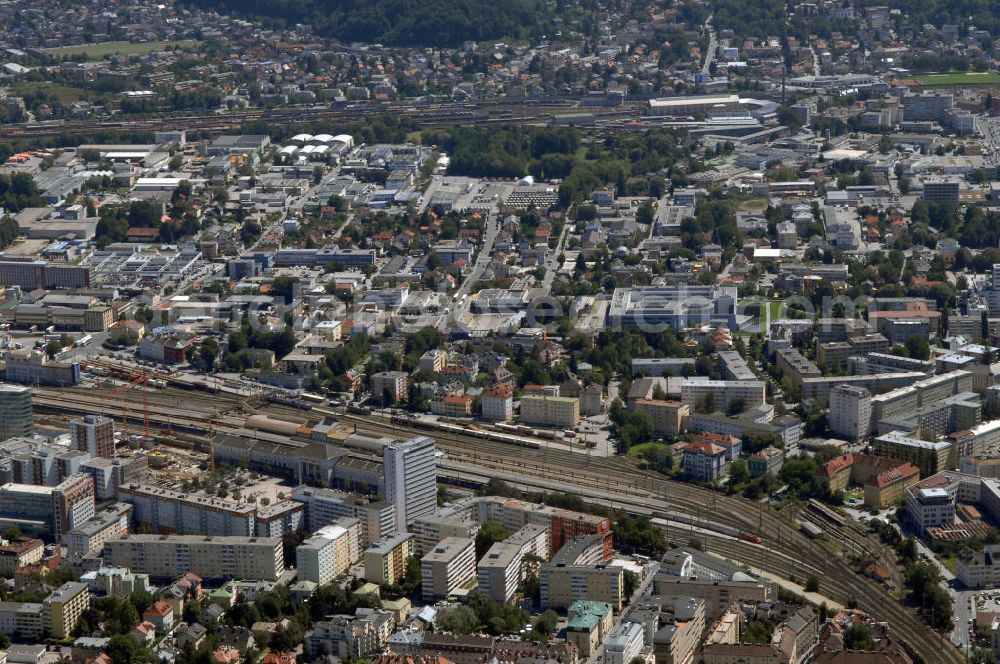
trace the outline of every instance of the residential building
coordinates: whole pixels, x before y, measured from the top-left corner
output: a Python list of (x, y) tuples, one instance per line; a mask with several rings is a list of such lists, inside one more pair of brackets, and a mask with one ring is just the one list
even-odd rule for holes
[(93, 457), (115, 458), (114, 422), (111, 418), (100, 415), (88, 414), (82, 418), (70, 422), (70, 431), (73, 449), (87, 451)]
[(568, 610), (568, 622), (565, 632), (566, 641), (575, 645), (581, 657), (590, 658), (596, 654), (602, 641), (609, 635), (614, 625), (614, 614), (613, 607), (605, 602), (582, 600), (572, 602)]
[(847, 385), (840, 385), (830, 390), (829, 403), (829, 424), (832, 434), (854, 441), (862, 440), (867, 437), (870, 430), (871, 408), (871, 396), (868, 390), (862, 387)]
[(22, 537), (10, 541), (0, 540), (0, 575), (10, 579), (14, 578), (16, 571), (24, 567), (38, 563), (42, 560), (45, 546), (43, 540), (35, 538)]
[(724, 448), (709, 442), (701, 441), (694, 441), (682, 445), (683, 473), (694, 480), (712, 482), (722, 478), (725, 472), (726, 464), (726, 453)]
[(381, 539), (365, 550), (363, 555), (365, 579), (379, 585), (396, 583), (405, 574), (407, 563), (413, 555), (413, 547), (414, 543), (412, 534), (400, 532)]
[(690, 406), (679, 401), (648, 399), (637, 399), (634, 403), (633, 407), (636, 412), (643, 412), (649, 415), (653, 425), (654, 434), (660, 436), (669, 434), (674, 436), (682, 432), (685, 428), (687, 419), (690, 414)]
[(727, 411), (738, 404), (741, 410), (757, 408), (765, 403), (765, 382), (757, 380), (714, 380), (703, 377), (685, 378), (681, 383), (681, 401), (692, 408), (701, 409), (710, 411), (717, 410)]
[(154, 578), (174, 578), (187, 572), (192, 572), (204, 578), (219, 578), (276, 581), (285, 570), (281, 538), (226, 536), (220, 537), (185, 535), (135, 535), (108, 541), (105, 546), (105, 562), (128, 568), (134, 572), (144, 573)]
[(372, 394), (374, 399), (379, 403), (384, 406), (406, 401), (409, 397), (409, 383), (410, 377), (408, 373), (399, 371), (378, 372), (371, 376)]
[(633, 622), (625, 622), (609, 634), (605, 641), (605, 661), (609, 664), (629, 664), (641, 654), (644, 644), (644, 631), (642, 626)]
[(395, 505), (384, 500), (374, 500), (369, 497), (335, 490), (304, 486), (297, 486), (292, 492), (290, 499), (303, 504), (305, 508), (305, 528), (311, 533), (342, 518), (357, 518), (361, 524), (361, 545), (366, 547), (385, 536), (396, 533)]
[(357, 518), (342, 518), (337, 523), (322, 527), (295, 549), (298, 569), (298, 579), (312, 582), (320, 586), (327, 584), (344, 574), (361, 556), (360, 542), (361, 523)]
[(483, 391), (481, 401), (481, 408), (482, 418), (487, 421), (498, 422), (510, 422), (513, 418), (513, 387), (503, 382)]
[(57, 639), (63, 640), (68, 638), (75, 629), (83, 612), (90, 607), (90, 592), (87, 584), (76, 582), (66, 582), (43, 600), (42, 604), (50, 634)]
[(950, 468), (949, 460), (952, 444), (945, 441), (931, 442), (909, 437), (897, 431), (893, 431), (874, 438), (872, 447), (875, 455), (887, 457), (911, 463), (920, 469), (921, 474), (925, 477)]
[(748, 467), (752, 477), (758, 477), (768, 474), (776, 477), (780, 471), (784, 460), (784, 455), (781, 449), (769, 446), (749, 456)]
[(132, 506), (127, 503), (114, 503), (98, 512), (93, 518), (67, 532), (66, 542), (70, 556), (85, 556), (91, 553), (101, 551), (107, 541), (125, 536), (129, 533), (129, 519)]
[(480, 592), (492, 598), (499, 603), (504, 604), (513, 598), (522, 580), (524, 549), (522, 545), (505, 541), (494, 543), (491, 547), (478, 562), (477, 570), (478, 588)]
[(549, 396), (544, 394), (522, 395), (520, 402), (520, 412), (521, 420), (524, 424), (566, 429), (572, 429), (579, 425), (580, 419), (579, 399), (574, 397)]
[(576, 600), (589, 600), (609, 603), (615, 611), (620, 611), (622, 606), (623, 574), (623, 567), (604, 565), (569, 565), (548, 563), (541, 566), (539, 574), (542, 608), (566, 609)]
[(461, 590), (468, 591), (476, 577), (475, 543), (473, 539), (458, 537), (446, 537), (421, 559), (422, 597), (428, 601), (446, 598)]

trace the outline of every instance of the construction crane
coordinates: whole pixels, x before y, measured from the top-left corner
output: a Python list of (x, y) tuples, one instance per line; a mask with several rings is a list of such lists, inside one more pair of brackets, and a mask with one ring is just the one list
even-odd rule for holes
[[(148, 437), (150, 433), (149, 410), (149, 406), (147, 389), (147, 383), (150, 378), (149, 374), (145, 372), (141, 372), (130, 375), (128, 382), (110, 394), (103, 397), (104, 400), (109, 400), (117, 398), (129, 390), (139, 385), (142, 385), (144, 414), (144, 434)], [(126, 434), (128, 433), (128, 401), (123, 399), (123, 428)]]

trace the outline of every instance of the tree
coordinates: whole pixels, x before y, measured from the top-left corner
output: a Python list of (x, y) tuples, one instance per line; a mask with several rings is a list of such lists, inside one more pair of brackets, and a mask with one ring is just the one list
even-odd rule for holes
[(437, 618), (437, 627), (443, 631), (455, 634), (471, 634), (478, 630), (480, 624), (477, 614), (468, 606), (461, 605), (445, 611), (442, 615)]
[(489, 521), (482, 524), (476, 536), (475, 544), (476, 552), (476, 559), (479, 560), (484, 556), (494, 543), (505, 540), (509, 535), (507, 529), (502, 525), (498, 523)]
[(913, 334), (908, 337), (905, 342), (905, 346), (909, 357), (921, 360), (927, 360), (930, 356), (930, 352), (929, 345), (926, 339), (919, 335)]
[(848, 628), (843, 634), (844, 650), (869, 651), (874, 648), (874, 641), (868, 628), (862, 624), (855, 624)]
[(728, 472), (731, 484), (736, 485), (741, 485), (750, 480), (750, 474), (746, 460), (741, 458), (739, 459), (735, 459), (729, 466)]
[(819, 591), (819, 579), (815, 576), (809, 576), (807, 579), (804, 587), (806, 592), (815, 593)]

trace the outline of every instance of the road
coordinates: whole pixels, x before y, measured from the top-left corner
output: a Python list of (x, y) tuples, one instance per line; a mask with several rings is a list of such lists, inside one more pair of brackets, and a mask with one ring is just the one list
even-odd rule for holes
[[(643, 575), (633, 595), (633, 598), (641, 597), (647, 593), (659, 567), (658, 562), (652, 562), (643, 567)], [(604, 660), (605, 646), (606, 639), (603, 639), (597, 649), (592, 652), (586, 664), (603, 664)], [(614, 634), (624, 621), (625, 617), (630, 614), (630, 611), (624, 611), (616, 615), (614, 619), (613, 626), (609, 633)]]
[(542, 283), (541, 287), (546, 293), (550, 292), (552, 284), (561, 266), (558, 258), (562, 255), (565, 242), (568, 235), (568, 231), (571, 223), (567, 218), (563, 225), (558, 241), (554, 250), (550, 252), (546, 259), (545, 266), (546, 271)]
[(709, 15), (705, 22), (704, 26), (709, 35), (709, 44), (705, 55), (705, 59), (701, 71), (704, 76), (709, 76), (711, 67), (716, 55), (718, 45), (716, 32), (711, 24), (713, 15)]
[(821, 69), (818, 55), (815, 50), (814, 46), (810, 46), (809, 50), (812, 56), (813, 62), (813, 75), (817, 77), (821, 76)]

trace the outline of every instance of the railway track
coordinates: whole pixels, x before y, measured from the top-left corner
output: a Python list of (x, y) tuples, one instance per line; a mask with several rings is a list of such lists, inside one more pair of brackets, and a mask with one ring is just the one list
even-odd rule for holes
[[(853, 598), (861, 609), (890, 622), (899, 635), (930, 662), (958, 664), (963, 661), (961, 654), (878, 584), (855, 573), (844, 560), (797, 530), (792, 514), (786, 514), (705, 488), (670, 480), (657, 473), (640, 470), (623, 457), (591, 458), (582, 453), (543, 448), (536, 450), (488, 440), (382, 422), (371, 417), (337, 414), (342, 420), (356, 424), (359, 430), (396, 436), (431, 435), (446, 454), (441, 475), (485, 481), (497, 475), (522, 488), (549, 490), (560, 485), (588, 500), (638, 514), (651, 515), (653, 511), (675, 511), (702, 516), (740, 531), (756, 533), (764, 538), (764, 548), (734, 545), (732, 540), (711, 539), (718, 551), (739, 552), (751, 565), (785, 578), (808, 576), (810, 572), (821, 579), (821, 593), (846, 605)], [(241, 429), (242, 417), (223, 415), (241, 402), (233, 395), (192, 399), (190, 393), (166, 391), (148, 393), (150, 421), (166, 421), (175, 428), (186, 426), (204, 431), (210, 426), (216, 431)], [(129, 417), (143, 417), (142, 394), (127, 393), (114, 402), (102, 398), (101, 390), (40, 390), (35, 400), (40, 410), (52, 412), (102, 412), (119, 419), (127, 409)], [(275, 414), (290, 414), (302, 419), (303, 412), (269, 403), (263, 410)]]

